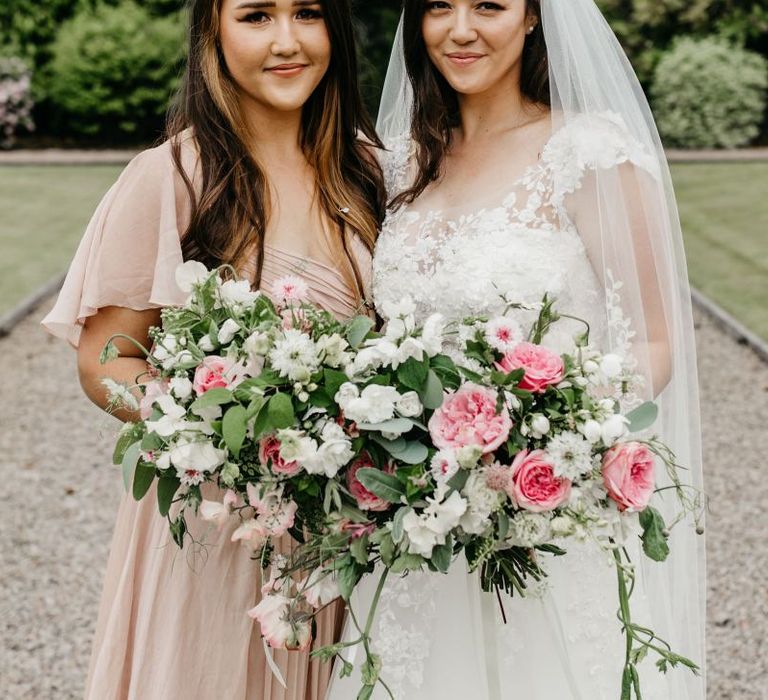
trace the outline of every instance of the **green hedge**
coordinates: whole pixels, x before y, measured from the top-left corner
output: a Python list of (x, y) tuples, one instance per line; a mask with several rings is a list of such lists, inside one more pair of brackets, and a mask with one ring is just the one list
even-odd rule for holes
[(81, 136), (113, 139), (128, 138), (133, 140), (153, 138), (162, 127), (163, 117), (170, 98), (177, 87), (184, 58), (184, 19), (180, 13), (161, 18), (152, 17), (148, 10), (129, 0), (113, 7), (107, 6), (80, 10), (76, 16), (62, 25), (52, 46), (52, 58), (45, 82), (45, 92), (54, 109), (59, 128), (65, 132)]
[(700, 39), (683, 38), (661, 59), (655, 71), (651, 93), (656, 118), (662, 137), (667, 145), (689, 148), (733, 148), (746, 145), (759, 135), (765, 112), (768, 89), (768, 61), (758, 54), (730, 45), (723, 40), (714, 38)]

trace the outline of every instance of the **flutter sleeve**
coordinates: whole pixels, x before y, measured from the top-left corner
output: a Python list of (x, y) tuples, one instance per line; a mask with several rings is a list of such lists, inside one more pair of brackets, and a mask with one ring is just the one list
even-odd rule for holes
[[(183, 179), (174, 166), (169, 141), (160, 146), (143, 152), (133, 159), (100, 203), (79, 245), (55, 305), (41, 323), (47, 331), (77, 347), (85, 320), (103, 307), (116, 306), (138, 311), (182, 304), (185, 298), (175, 281), (175, 270), (183, 260), (180, 241), (189, 221), (191, 204)], [(194, 174), (195, 154), (187, 138), (182, 145), (183, 163)]]

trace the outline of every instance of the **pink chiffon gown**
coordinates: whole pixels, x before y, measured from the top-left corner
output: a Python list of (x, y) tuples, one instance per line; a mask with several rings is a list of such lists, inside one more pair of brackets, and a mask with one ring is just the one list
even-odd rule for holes
[[(330, 679), (331, 665), (310, 659), (307, 652), (274, 651), (273, 656), (288, 686), (284, 689), (268, 666), (259, 630), (245, 613), (260, 600), (261, 574), (243, 546), (230, 542), (236, 519), (220, 532), (190, 517), (191, 534), (207, 543), (204, 551), (179, 550), (170, 538), (167, 522), (158, 515), (154, 493), (137, 503), (126, 493), (120, 505), (105, 577), (85, 695), (88, 700), (323, 700)], [(182, 260), (180, 240), (190, 218), (190, 202), (182, 179), (173, 166), (169, 142), (140, 154), (130, 163), (99, 206), (78, 249), (55, 307), (43, 321), (44, 328), (77, 347), (83, 322), (105, 305), (141, 310), (183, 303), (184, 296), (175, 285), (175, 269)], [(279, 276), (298, 273), (308, 281), (312, 300), (340, 317), (352, 316), (360, 304), (340, 270), (271, 246), (265, 253), (262, 285), (266, 291)], [(327, 607), (318, 618), (316, 647), (340, 639), (344, 615), (342, 604)], [(197, 178), (195, 142), (185, 133), (182, 148), (185, 171)], [(370, 274), (370, 254), (356, 237), (352, 248), (366, 285)], [(281, 547), (292, 546), (287, 537)]]

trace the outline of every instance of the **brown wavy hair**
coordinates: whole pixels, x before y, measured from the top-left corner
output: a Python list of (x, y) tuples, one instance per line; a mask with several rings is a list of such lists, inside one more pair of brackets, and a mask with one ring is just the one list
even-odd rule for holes
[[(430, 60), (422, 32), (422, 26), (427, 0), (404, 0), (403, 29), (404, 48), (407, 73), (413, 88), (414, 97), (411, 136), (416, 146), (418, 174), (413, 185), (393, 199), (391, 206), (395, 208), (414, 201), (433, 182), (439, 179), (443, 162), (451, 146), (454, 129), (460, 125), (459, 101), (455, 91)], [(541, 24), (540, 0), (526, 0), (528, 15), (538, 19), (534, 32), (527, 36), (522, 55), (521, 88), (523, 95), (535, 103), (550, 106), (549, 69), (546, 45)]]
[[(248, 130), (239, 106), (237, 87), (226, 66), (220, 44), (220, 11), (223, 0), (190, 0), (189, 5), (189, 56), (181, 88), (169, 113), (166, 137), (171, 139), (175, 167), (182, 176), (192, 202), (191, 220), (181, 242), (185, 260), (196, 259), (211, 268), (229, 263), (239, 271), (255, 256), (257, 264), (255, 286), (260, 286), (263, 264), (265, 235), (269, 213), (268, 177), (247, 147)], [(316, 174), (317, 198), (333, 230), (332, 253), (339, 256), (344, 273), (362, 301), (364, 294), (361, 272), (350, 250), (350, 234), (354, 231), (371, 252), (386, 210), (386, 194), (381, 170), (371, 148), (383, 148), (361, 98), (358, 83), (356, 49), (349, 0), (320, 0), (332, 48), (329, 69), (303, 109), (301, 145)], [(199, 155), (201, 186), (199, 194), (182, 165), (180, 132), (191, 128)]]

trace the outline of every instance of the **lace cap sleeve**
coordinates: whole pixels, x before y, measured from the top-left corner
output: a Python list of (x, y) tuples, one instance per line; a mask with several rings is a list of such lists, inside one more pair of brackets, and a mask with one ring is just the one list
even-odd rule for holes
[(403, 191), (409, 186), (410, 180), (412, 160), (415, 154), (414, 145), (409, 133), (404, 133), (385, 142), (386, 150), (382, 152), (381, 163), (388, 195), (391, 198)]
[[(188, 224), (191, 204), (181, 176), (174, 167), (170, 143), (166, 142), (159, 147), (142, 152), (126, 168), (102, 200), (91, 220), (76, 252), (55, 306), (41, 323), (47, 331), (77, 347), (85, 319), (104, 307), (117, 306), (139, 311), (184, 303), (185, 296), (178, 288), (175, 281), (175, 269), (183, 261), (180, 240)], [(193, 173), (196, 153), (186, 138), (181, 148), (186, 165)]]
[(607, 111), (598, 114), (578, 116), (570, 121), (552, 136), (543, 153), (543, 158), (553, 174), (553, 204), (560, 209), (567, 196), (581, 187), (586, 175), (591, 172), (610, 169), (626, 164), (634, 165), (657, 179), (661, 178), (659, 164), (656, 156), (648, 151), (639, 140), (634, 137), (619, 114)]

